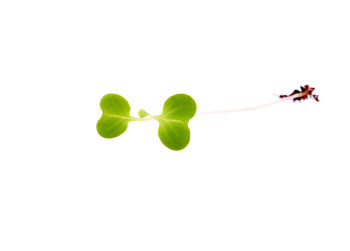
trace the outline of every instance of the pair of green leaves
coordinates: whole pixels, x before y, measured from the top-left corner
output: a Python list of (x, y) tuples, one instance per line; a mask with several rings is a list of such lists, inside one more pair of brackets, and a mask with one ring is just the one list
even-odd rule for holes
[(130, 116), (130, 106), (126, 99), (119, 95), (115, 94), (107, 94), (101, 99), (100, 106), (103, 112), (102, 116), (97, 123), (97, 130), (100, 135), (105, 138), (114, 138), (120, 135), (126, 131), (129, 122), (134, 121), (144, 121), (154, 119), (159, 122), (158, 136), (163, 144), (170, 149), (175, 150), (180, 150), (185, 148), (188, 144), (190, 140), (190, 131), (188, 125), (189, 120), (196, 114), (196, 103), (189, 95), (183, 94), (177, 94), (169, 98), (165, 101), (161, 115), (153, 116), (142, 110), (139, 111), (140, 118)]

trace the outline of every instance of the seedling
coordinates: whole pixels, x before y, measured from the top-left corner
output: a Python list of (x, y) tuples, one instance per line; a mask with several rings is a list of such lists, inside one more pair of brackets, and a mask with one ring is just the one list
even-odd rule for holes
[[(188, 126), (189, 120), (195, 115), (197, 107), (193, 98), (185, 94), (176, 94), (167, 99), (164, 104), (162, 113), (159, 115), (152, 115), (141, 109), (138, 113), (139, 117), (130, 116), (130, 106), (127, 100), (118, 94), (107, 94), (101, 99), (100, 106), (103, 113), (97, 124), (97, 130), (100, 135), (105, 138), (114, 138), (119, 136), (127, 130), (128, 124), (129, 122), (138, 121), (157, 120), (159, 124), (158, 135), (162, 143), (171, 150), (182, 150), (189, 144), (190, 138), (190, 130)], [(308, 85), (301, 86), (301, 91), (295, 89), (290, 95), (280, 95), (280, 100), (270, 103), (257, 106), (240, 109), (206, 112), (200, 114), (209, 114), (226, 113), (246, 111), (263, 108), (264, 107), (289, 100), (298, 101), (305, 100), (309, 98), (319, 101), (318, 96), (311, 93), (315, 90)]]

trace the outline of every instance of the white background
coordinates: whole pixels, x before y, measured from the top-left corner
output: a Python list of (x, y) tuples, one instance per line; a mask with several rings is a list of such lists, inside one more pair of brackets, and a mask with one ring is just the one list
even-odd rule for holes
[[(0, 146), (0, 250), (105, 250), (163, 250), (350, 250), (350, 203), (349, 118), (350, 48), (349, 27), (350, 19), (348, 1), (317, 1), (305, 0), (283, 1), (151, 1), (31, 1), (1, 0), (0, 5)], [(96, 133), (96, 123), (101, 114), (98, 101), (107, 93), (118, 93), (129, 101), (134, 116), (141, 107), (152, 114), (160, 114), (164, 100), (175, 93), (187, 93), (196, 100), (199, 112), (246, 107), (276, 100), (276, 94), (288, 94), (303, 84), (310, 84), (320, 96), (320, 102), (284, 103), (251, 112), (216, 115), (196, 115), (190, 123), (192, 141), (184, 151), (171, 151), (161, 144), (157, 135), (157, 121), (133, 122), (122, 136), (108, 141)]]

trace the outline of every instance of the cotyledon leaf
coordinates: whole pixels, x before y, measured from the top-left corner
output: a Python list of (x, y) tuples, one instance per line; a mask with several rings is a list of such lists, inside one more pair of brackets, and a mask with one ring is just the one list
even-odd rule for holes
[(115, 94), (107, 94), (101, 99), (100, 106), (103, 113), (97, 124), (97, 131), (102, 137), (109, 138), (113, 138), (118, 136), (125, 132), (130, 121), (145, 121), (155, 119), (159, 122), (158, 134), (161, 141), (167, 148), (174, 150), (180, 150), (185, 148), (188, 144), (190, 140), (190, 131), (188, 125), (189, 120), (196, 114), (196, 103), (189, 95), (183, 94), (176, 94), (167, 99), (164, 104), (162, 114), (157, 116), (153, 116), (143, 110), (138, 111), (140, 118), (130, 116), (130, 106), (126, 99), (119, 95)]
[(197, 107), (195, 101), (189, 95), (183, 94), (176, 94), (167, 99), (164, 104), (162, 114), (154, 117), (159, 121), (159, 127), (158, 134), (161, 141), (164, 145), (170, 149), (175, 150), (181, 150), (185, 148), (189, 143), (190, 139), (190, 131), (188, 125), (189, 120), (195, 115)]
[(103, 113), (101, 117), (97, 123), (97, 130), (100, 135), (105, 138), (113, 138), (118, 136), (125, 132), (127, 128), (128, 123), (131, 119), (130, 114), (130, 106), (126, 99), (119, 95), (115, 94), (107, 94), (101, 99), (100, 106)]

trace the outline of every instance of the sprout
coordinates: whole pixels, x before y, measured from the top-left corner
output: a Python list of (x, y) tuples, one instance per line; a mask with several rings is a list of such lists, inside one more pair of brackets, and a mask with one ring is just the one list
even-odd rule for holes
[[(119, 95), (115, 94), (107, 94), (101, 99), (100, 106), (103, 112), (103, 113), (97, 124), (97, 130), (100, 135), (105, 138), (114, 138), (120, 135), (126, 131), (129, 122), (134, 121), (138, 121), (157, 120), (159, 123), (158, 135), (162, 143), (171, 150), (182, 150), (189, 144), (190, 138), (190, 130), (188, 126), (189, 120), (195, 115), (197, 107), (195, 101), (189, 95), (183, 94), (176, 94), (167, 99), (164, 104), (162, 113), (156, 116), (151, 115), (142, 109), (138, 112), (139, 118), (130, 116), (130, 106), (126, 99)], [(301, 91), (295, 89), (290, 95), (279, 95), (280, 100), (265, 104), (256, 106), (238, 109), (206, 112), (201, 113), (202, 115), (207, 114), (215, 114), (248, 111), (258, 109), (289, 100), (300, 101), (310, 98), (319, 101), (318, 96), (313, 94), (314, 88), (307, 85), (301, 87)]]

